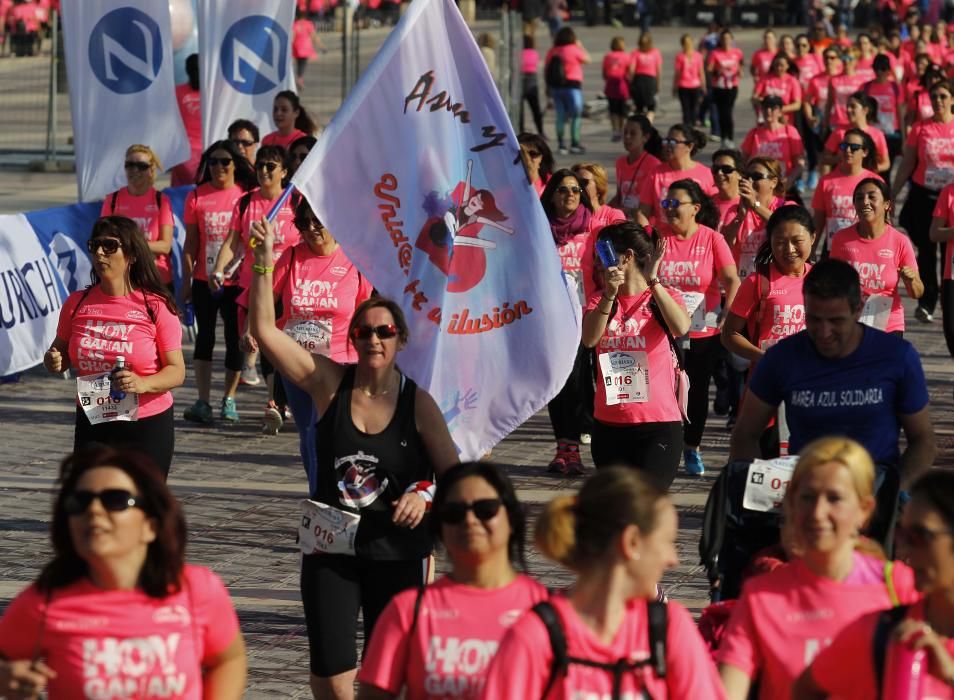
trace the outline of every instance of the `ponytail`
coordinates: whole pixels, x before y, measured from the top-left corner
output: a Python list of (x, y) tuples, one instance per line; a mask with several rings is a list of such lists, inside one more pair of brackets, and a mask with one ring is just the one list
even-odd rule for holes
[(318, 125), (309, 115), (306, 109), (301, 102), (299, 96), (294, 91), (288, 90), (278, 92), (274, 99), (286, 99), (292, 106), (293, 110), (298, 111), (298, 115), (295, 122), (295, 128), (309, 135), (313, 135), (318, 129)]
[(548, 558), (570, 569), (574, 568), (575, 535), (576, 523), (575, 507), (576, 497), (572, 496), (560, 496), (549, 502), (540, 515), (537, 522), (535, 533), (535, 542), (538, 549)]

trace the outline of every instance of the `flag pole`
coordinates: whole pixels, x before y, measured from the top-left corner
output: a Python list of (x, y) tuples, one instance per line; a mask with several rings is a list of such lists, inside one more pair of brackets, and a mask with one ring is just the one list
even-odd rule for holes
[(272, 224), (278, 213), (291, 194), (295, 189), (294, 184), (289, 183), (280, 196), (272, 206), (266, 215), (266, 219)]

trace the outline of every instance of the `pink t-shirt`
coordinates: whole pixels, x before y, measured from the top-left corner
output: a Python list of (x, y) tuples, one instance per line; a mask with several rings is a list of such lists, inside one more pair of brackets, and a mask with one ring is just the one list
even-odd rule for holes
[(871, 77), (856, 72), (852, 75), (844, 74), (831, 78), (831, 96), (833, 100), (829, 123), (832, 129), (840, 127), (848, 128), (850, 125), (847, 114), (847, 102), (850, 95), (862, 89)]
[(723, 199), (721, 195), (711, 198), (718, 208), (720, 217), (719, 230), (724, 236), (724, 227), (734, 219), (737, 213), (739, 204), (741, 200), (739, 196), (729, 199)]
[(339, 246), (331, 256), (323, 256), (313, 253), (306, 242), (303, 241), (287, 251), (275, 266), (273, 285), (276, 294), (281, 296), (283, 312), (276, 325), (313, 353), (324, 355), (339, 363), (356, 363), (357, 356), (353, 346), (348, 342), (347, 329), (356, 306), (371, 296), (373, 286), (356, 269)]
[(915, 122), (932, 120), (934, 114), (934, 110), (930, 100), (930, 94), (925, 90), (919, 90), (910, 97), (906, 106), (907, 113), (914, 115)]
[(631, 163), (628, 155), (621, 156), (616, 160), (615, 169), (616, 182), (621, 198), (620, 205), (626, 209), (637, 209), (640, 204), (640, 182), (662, 164), (656, 157), (645, 151)]
[[(114, 367), (117, 355), (125, 358), (127, 369), (140, 376), (150, 376), (157, 373), (163, 366), (160, 358), (167, 352), (181, 349), (182, 329), (177, 315), (169, 310), (164, 300), (152, 294), (145, 294), (140, 289), (120, 297), (109, 296), (96, 284), (84, 295), (85, 291), (76, 291), (68, 297), (61, 310), (56, 333), (57, 339), (67, 343), (70, 363), (80, 376), (108, 372)], [(161, 413), (173, 405), (173, 396), (170, 390), (159, 394), (139, 394), (138, 418), (145, 418)], [(146, 308), (147, 299), (156, 321), (152, 320)]]
[(707, 62), (707, 70), (714, 75), (712, 86), (718, 88), (727, 88), (738, 87), (744, 54), (740, 48), (732, 48), (728, 50), (717, 48), (709, 52)]
[(812, 52), (803, 56), (796, 57), (793, 61), (798, 71), (798, 78), (803, 90), (807, 89), (812, 79), (822, 73), (824, 69), (823, 63), (821, 57), (817, 54)]
[(283, 135), (277, 130), (270, 133), (263, 138), (261, 142), (261, 146), (280, 146), (287, 151), (296, 140), (308, 134), (296, 128), (288, 135)]
[(9, 659), (30, 659), (39, 643), (39, 657), (58, 674), (49, 684), (49, 697), (61, 700), (85, 700), (89, 698), (166, 698), (178, 700), (199, 700), (203, 698), (202, 667), (227, 650), (239, 632), (238, 620), (228, 594), (220, 579), (207, 568), (186, 564), (182, 591), (159, 599), (150, 597), (140, 590), (101, 590), (86, 578), (54, 591), (48, 607), (45, 594), (32, 585), (17, 595), (0, 620), (0, 655)]
[[(735, 243), (732, 248), (732, 253), (736, 264), (739, 277), (743, 279), (753, 272), (755, 268), (755, 259), (761, 247), (767, 239), (766, 227), (768, 222), (752, 210), (748, 209), (738, 230)], [(773, 197), (771, 201), (765, 205), (772, 212), (786, 202), (783, 197)]]
[(824, 115), (825, 106), (828, 100), (831, 76), (826, 73), (822, 73), (812, 78), (806, 90), (805, 97), (821, 115)]
[(696, 181), (700, 186), (704, 193), (711, 197), (715, 195), (717, 191), (711, 171), (708, 167), (700, 163), (696, 163), (687, 170), (675, 170), (666, 162), (661, 164), (645, 178), (640, 177), (641, 182), (639, 192), (640, 204), (648, 204), (652, 206), (650, 222), (664, 221), (664, 217), (660, 202), (666, 195), (669, 187), (673, 182), (684, 179), (690, 179)]
[(803, 288), (804, 276), (812, 267), (806, 264), (801, 276), (793, 276), (781, 274), (774, 264), (770, 264), (768, 285), (763, 275), (753, 274), (744, 279), (735, 297), (730, 312), (746, 320), (750, 339), (757, 335), (756, 345), (763, 349), (784, 338), (802, 331), (805, 327)]
[(564, 244), (557, 247), (557, 251), (560, 257), (563, 270), (577, 282), (579, 299), (583, 305), (596, 288), (594, 274), (595, 234), (592, 228), (587, 231), (579, 234), (567, 240)]
[[(276, 200), (264, 198), (259, 189), (252, 193), (244, 217), (240, 213), (240, 200), (236, 201), (231, 218), (230, 229), (239, 232), (240, 250), (247, 250), (251, 222), (264, 218)], [(294, 207), (290, 196), (284, 203), (274, 219), (275, 235), (273, 247), (273, 264), (277, 264), (286, 249), (297, 244), (301, 239), (300, 233), (293, 223), (294, 215)], [(254, 255), (245, 254), (239, 275), (239, 286), (246, 288), (250, 285)]]
[[(618, 294), (614, 315), (608, 319), (606, 328), (596, 347), (598, 379), (596, 383), (595, 418), (603, 423), (628, 425), (655, 422), (680, 422), (682, 418), (675, 391), (675, 360), (666, 333), (653, 316), (650, 306), (652, 295), (647, 289), (643, 294), (634, 296)], [(590, 298), (586, 308), (587, 313), (594, 312), (603, 295), (598, 292)], [(685, 309), (681, 294), (676, 289), (667, 289), (672, 297)]]
[[(237, 201), (244, 192), (238, 184), (223, 190), (209, 183), (204, 183), (186, 197), (183, 218), (185, 225), (195, 224), (198, 229), (198, 248), (193, 270), (193, 279), (207, 282), (214, 269), (217, 257), (231, 227), (232, 215)], [(235, 283), (231, 280), (225, 280), (227, 286)]]
[(668, 240), (668, 248), (660, 265), (658, 276), (662, 283), (675, 288), (682, 294), (691, 318), (689, 338), (701, 338), (715, 335), (719, 332), (715, 321), (720, 308), (719, 274), (724, 268), (736, 266), (731, 251), (723, 236), (707, 226), (699, 225), (696, 233), (684, 240), (670, 232), (665, 234)]
[(703, 83), (703, 58), (700, 52), (695, 51), (689, 55), (682, 52), (677, 53), (675, 57), (675, 68), (676, 84), (677, 88), (692, 89), (701, 87)]
[(915, 183), (930, 190), (939, 191), (954, 181), (954, 120), (945, 123), (932, 120), (919, 122), (913, 125), (904, 145), (917, 149), (918, 158), (917, 166), (911, 178)]
[(594, 212), (590, 227), (591, 231), (597, 235), (601, 229), (609, 225), (626, 221), (626, 216), (622, 211), (608, 205), (602, 205)]
[[(865, 581), (841, 582), (817, 576), (799, 559), (788, 564), (750, 579), (745, 585), (741, 596), (734, 609), (716, 656), (717, 661), (737, 668), (752, 678), (759, 677), (759, 698), (767, 700), (788, 696), (795, 680), (822, 649), (826, 646), (849, 624), (865, 613), (889, 607), (892, 603), (883, 576), (878, 580), (866, 575)], [(896, 592), (902, 603), (917, 599), (912, 570), (902, 563), (895, 563), (892, 575)], [(878, 563), (865, 562), (872, 558), (855, 552), (855, 568), (869, 570)]]
[(502, 588), (486, 590), (457, 583), (445, 576), (428, 586), (421, 601), (416, 624), (410, 637), (417, 589), (406, 590), (395, 596), (378, 619), (358, 677), (360, 683), (370, 685), (397, 696), (405, 688), (407, 700), (422, 700), (453, 698), (476, 700), (483, 690), (486, 672), (505, 633), (529, 608), (548, 597), (547, 589), (526, 575), (519, 574), (514, 581)]
[(295, 59), (301, 58), (310, 59), (318, 56), (312, 38), (315, 31), (315, 24), (310, 20), (305, 18), (301, 18), (294, 21), (292, 28), (293, 34), (292, 54)]
[[(888, 158), (888, 149), (884, 133), (878, 127), (869, 124), (865, 127), (864, 131), (870, 136), (875, 146), (875, 150), (879, 161)], [(844, 138), (847, 128), (842, 127), (832, 131), (824, 145), (825, 150), (831, 153), (837, 153), (839, 145)]]
[(777, 53), (766, 49), (759, 49), (752, 54), (751, 63), (755, 81), (757, 82), (769, 73), (771, 64)]
[(908, 237), (889, 225), (881, 236), (876, 239), (861, 238), (855, 225), (835, 233), (831, 243), (831, 257), (848, 261), (859, 273), (863, 296), (888, 296), (892, 298), (890, 315), (884, 330), (888, 332), (903, 331), (905, 327), (903, 306), (900, 295), (900, 286), (899, 268), (905, 265), (917, 270), (917, 263), (912, 243)]
[(636, 75), (641, 75), (657, 77), (661, 74), (662, 65), (663, 61), (661, 53), (658, 49), (653, 48), (648, 51), (644, 51), (637, 49), (631, 52), (630, 57), (632, 71)]
[[(757, 84), (754, 91), (755, 96), (761, 98), (768, 96), (778, 96), (786, 106), (802, 101), (802, 88), (798, 80), (793, 76), (787, 73), (781, 76), (773, 75), (764, 76)], [(795, 112), (789, 112), (787, 117), (789, 124), (794, 124)]]
[(623, 51), (610, 51), (603, 58), (602, 71), (604, 79), (604, 92), (607, 98), (614, 99), (626, 99), (630, 96), (626, 76), (630, 55)]
[[(932, 215), (944, 220), (942, 226), (947, 227), (954, 226), (954, 182), (944, 188), (941, 192)], [(954, 243), (950, 242), (944, 244), (945, 251), (944, 255), (942, 279), (949, 280), (954, 278), (954, 265), (952, 265), (952, 258), (954, 258)]]
[(555, 46), (550, 49), (546, 54), (545, 63), (549, 63), (552, 56), (559, 54), (563, 60), (564, 74), (567, 81), (582, 83), (583, 79), (583, 60), (586, 54), (582, 48), (574, 43), (569, 45)]
[[(100, 216), (124, 216), (135, 221), (147, 240), (151, 242), (159, 240), (160, 226), (174, 226), (172, 210), (169, 198), (164, 194), (159, 195), (160, 206), (157, 206), (157, 189), (151, 188), (142, 196), (135, 196), (129, 193), (128, 188), (124, 187), (115, 193), (106, 196), (101, 209)], [(173, 281), (169, 254), (156, 254), (155, 260), (161, 280), (167, 284)]]
[(523, 49), (521, 53), (521, 72), (525, 74), (537, 74), (540, 57), (537, 49), (527, 49)]
[[(866, 700), (879, 697), (879, 683), (875, 676), (872, 642), (881, 611), (877, 611), (862, 616), (843, 629), (827, 648), (820, 652), (811, 667), (811, 676), (818, 688), (841, 700)], [(922, 675), (923, 681), (920, 698), (924, 700), (954, 700), (954, 689), (930, 671), (935, 667), (930, 662), (928, 668)], [(923, 599), (910, 606), (905, 619), (925, 621), (925, 603)], [(954, 639), (948, 638), (945, 644), (948, 654), (954, 657)]]
[(901, 98), (901, 91), (897, 83), (889, 81), (884, 83), (870, 82), (865, 87), (865, 93), (877, 102), (877, 125), (885, 134), (893, 134), (899, 131), (900, 127), (898, 119), (897, 109)]
[(199, 90), (193, 90), (189, 84), (185, 83), (176, 86), (176, 96), (186, 133), (193, 150), (197, 148), (201, 150), (202, 142), (201, 100)]
[(789, 123), (774, 129), (764, 126), (756, 126), (748, 132), (740, 148), (747, 159), (757, 155), (772, 158), (778, 161), (782, 164), (783, 175), (792, 171), (797, 160), (804, 155), (805, 151), (803, 140), (797, 129)]
[[(637, 671), (622, 674), (621, 697), (628, 700), (643, 697), (643, 689), (655, 700), (694, 698), (720, 700), (726, 696), (708, 651), (689, 613), (678, 602), (669, 602), (666, 644), (667, 677), (659, 680), (648, 666)], [(545, 626), (536, 614), (525, 614), (506, 634), (490, 667), (482, 698), (486, 700), (524, 700), (542, 698), (553, 665), (553, 653)], [(569, 656), (606, 663), (614, 663), (620, 659), (640, 660), (649, 658), (649, 642), (645, 600), (638, 599), (628, 602), (626, 615), (612, 642), (607, 644), (598, 639), (582, 620), (566, 597), (554, 596), (551, 601), (562, 621)], [(612, 697), (612, 674), (604, 670), (570, 663), (567, 673), (559, 678), (544, 700), (604, 700)]]
[(858, 175), (843, 175), (837, 167), (828, 174), (821, 178), (812, 198), (811, 205), (814, 211), (824, 211), (826, 216), (825, 232), (816, 232), (817, 235), (825, 235), (828, 239), (837, 231), (852, 225), (857, 222), (857, 216), (853, 202), (853, 193), (856, 186), (861, 180), (871, 177), (882, 179), (877, 174), (863, 168)]

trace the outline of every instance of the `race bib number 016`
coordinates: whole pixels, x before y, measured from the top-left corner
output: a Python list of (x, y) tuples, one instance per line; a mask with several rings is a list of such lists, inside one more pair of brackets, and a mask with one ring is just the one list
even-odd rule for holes
[(340, 510), (331, 506), (304, 498), (301, 502), (301, 516), (299, 524), (299, 542), (301, 552), (306, 555), (323, 553), (355, 555), (355, 540), (360, 520), (360, 515)]
[(138, 421), (139, 398), (137, 394), (127, 392), (124, 398), (115, 402), (110, 396), (111, 383), (109, 372), (100, 374), (88, 375), (77, 377), (77, 395), (80, 405), (91, 425), (115, 421)]
[(743, 499), (743, 507), (749, 510), (760, 512), (779, 512), (786, 491), (797, 461), (797, 456), (776, 458), (771, 460), (754, 460), (749, 467)]
[(643, 403), (649, 401), (649, 370), (647, 352), (637, 352), (612, 351), (599, 356), (600, 368), (606, 394), (606, 402), (608, 406), (629, 403)]
[(330, 318), (318, 320), (291, 318), (284, 328), (286, 334), (293, 338), (299, 345), (311, 353), (326, 356), (330, 355), (332, 331), (332, 322)]

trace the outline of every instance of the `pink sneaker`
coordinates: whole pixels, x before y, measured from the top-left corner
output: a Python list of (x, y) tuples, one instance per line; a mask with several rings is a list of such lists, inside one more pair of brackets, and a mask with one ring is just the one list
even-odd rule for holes
[(567, 454), (564, 448), (561, 445), (557, 450), (556, 455), (547, 468), (548, 473), (554, 473), (565, 474), (567, 467)]

